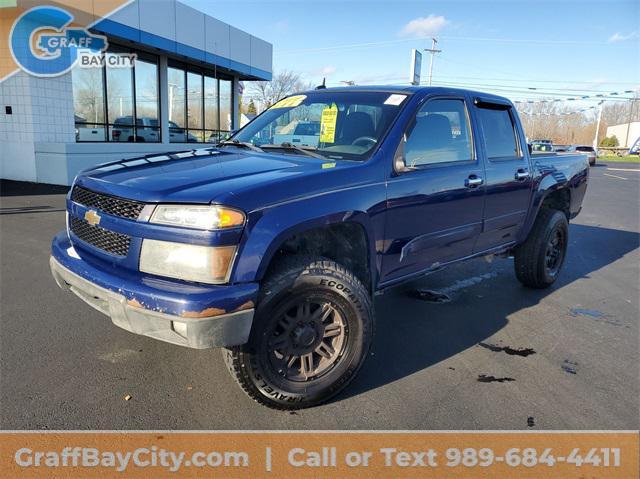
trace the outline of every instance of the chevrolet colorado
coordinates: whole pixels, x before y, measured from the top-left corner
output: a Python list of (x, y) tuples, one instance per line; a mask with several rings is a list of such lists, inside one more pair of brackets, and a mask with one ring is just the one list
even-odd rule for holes
[[(354, 378), (367, 356), (374, 332), (373, 296), (384, 289), (459, 261), (490, 254), (514, 255), (516, 277), (526, 286), (545, 289), (557, 279), (565, 259), (569, 232), (567, 222), (580, 212), (590, 170), (584, 155), (530, 154), (514, 104), (499, 96), (457, 89), (424, 87), (353, 87), (310, 91), (284, 98), (217, 147), (124, 160), (96, 166), (77, 175), (67, 198), (67, 228), (53, 239), (50, 265), (56, 282), (111, 318), (113, 324), (132, 332), (190, 348), (221, 347), (229, 371), (248, 395), (261, 404), (278, 409), (294, 409), (316, 405), (334, 396)], [(298, 125), (319, 124), (297, 138)], [(273, 140), (286, 134), (286, 143)]]

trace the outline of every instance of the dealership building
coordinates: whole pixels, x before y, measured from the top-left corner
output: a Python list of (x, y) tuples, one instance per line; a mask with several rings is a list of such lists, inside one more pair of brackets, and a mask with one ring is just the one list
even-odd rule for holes
[(239, 101), (244, 81), (270, 80), (272, 73), (272, 44), (174, 0), (133, 0), (108, 15), (87, 23), (91, 33), (107, 36), (108, 46), (104, 59), (135, 53), (135, 66), (128, 68), (110, 67), (108, 60), (99, 68), (75, 67), (64, 75), (52, 77), (36, 77), (20, 70), (4, 78), (0, 86), (0, 178), (63, 185), (69, 185), (78, 171), (99, 163), (162, 152), (195, 148), (217, 141), (240, 125)]
[(631, 148), (636, 142), (640, 140), (640, 122), (636, 121), (637, 122), (631, 122), (615, 125), (607, 126), (606, 137), (611, 137), (615, 136), (617, 138), (619, 146), (625, 148)]

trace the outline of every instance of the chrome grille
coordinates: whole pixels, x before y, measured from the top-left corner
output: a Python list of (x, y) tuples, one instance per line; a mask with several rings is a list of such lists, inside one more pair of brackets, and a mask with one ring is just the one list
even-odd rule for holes
[(99, 226), (94, 226), (83, 220), (72, 216), (70, 219), (70, 230), (81, 240), (103, 251), (114, 255), (123, 257), (127, 256), (130, 244), (130, 237), (123, 234), (107, 230)]
[(77, 186), (72, 191), (71, 199), (75, 202), (90, 208), (93, 208), (104, 212), (110, 215), (131, 219), (137, 219), (145, 204), (140, 202), (94, 192), (84, 188)]

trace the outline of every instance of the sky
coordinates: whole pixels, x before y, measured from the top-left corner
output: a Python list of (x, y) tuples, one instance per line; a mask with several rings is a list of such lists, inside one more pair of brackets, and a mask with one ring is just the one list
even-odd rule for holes
[[(338, 85), (342, 81), (353, 81), (357, 84), (408, 84), (411, 49), (431, 48), (431, 36), (436, 36), (441, 50), (434, 58), (433, 84), (492, 91), (515, 100), (535, 99), (545, 97), (563, 98), (640, 88), (640, 4), (639, 0), (601, 1), (586, 0), (556, 1), (401, 1), (325, 0), (320, 2), (299, 0), (259, 1), (181, 0), (187, 4), (272, 43), (274, 71), (291, 70), (300, 73), (304, 79), (320, 85), (324, 76), (328, 87)], [(428, 78), (429, 56), (425, 51), (422, 63), (422, 81)], [(589, 105), (598, 100), (589, 100), (579, 104)]]

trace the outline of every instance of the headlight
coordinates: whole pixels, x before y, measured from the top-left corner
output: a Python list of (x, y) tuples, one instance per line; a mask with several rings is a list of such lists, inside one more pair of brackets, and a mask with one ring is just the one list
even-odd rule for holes
[(214, 284), (224, 283), (228, 281), (228, 277), (236, 250), (236, 246), (213, 247), (144, 239), (142, 244), (139, 267), (140, 271), (153, 274), (190, 281)]
[(242, 212), (222, 206), (208, 205), (158, 205), (152, 215), (150, 221), (152, 223), (162, 224), (186, 227), (204, 230), (214, 230), (244, 225), (245, 216)]

